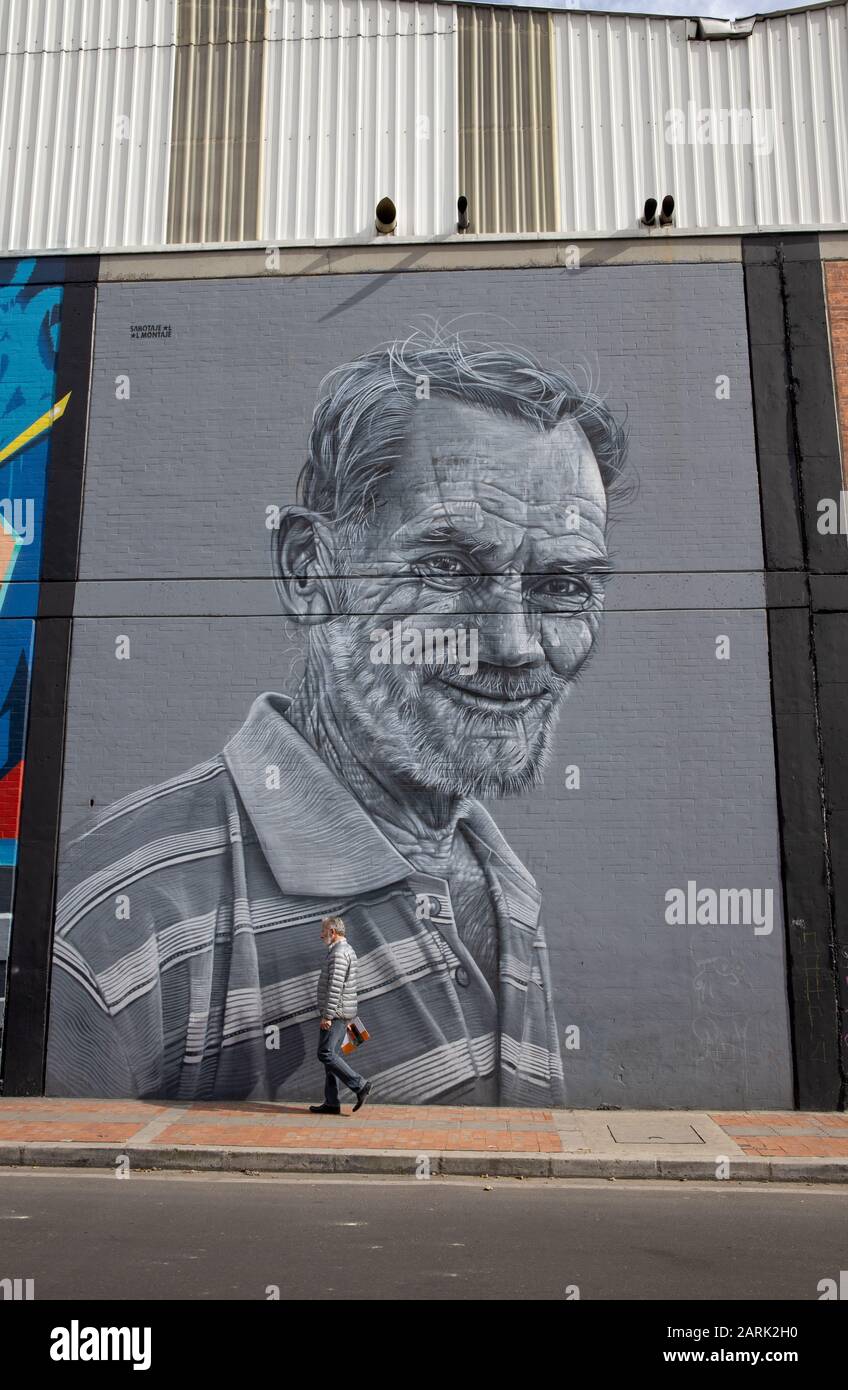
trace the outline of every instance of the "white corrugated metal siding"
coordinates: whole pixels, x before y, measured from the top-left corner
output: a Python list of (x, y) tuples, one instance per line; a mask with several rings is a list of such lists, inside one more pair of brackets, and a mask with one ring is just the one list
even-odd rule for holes
[(176, 11), (179, 0), (4, 0), (0, 9), (0, 53), (36, 53), (48, 51), (123, 47), (128, 48), (173, 44), (176, 28)]
[(320, 3), (281, 0), (277, 8), (269, 11), (264, 93), (263, 237), (269, 244), (308, 239), (374, 236), (374, 209), (381, 196), (390, 195), (398, 207), (398, 235), (433, 237), (444, 234), (456, 220), (455, 7), (412, 3), (407, 0), (324, 0)]
[[(758, 21), (749, 39), (692, 42), (687, 36), (688, 21), (569, 13), (555, 16), (562, 228), (576, 232), (612, 231), (634, 226), (646, 197), (674, 194), (677, 225), (688, 229), (769, 226), (822, 226), (848, 223), (848, 13), (844, 4)], [(700, 113), (710, 111), (712, 126)], [(682, 132), (682, 143), (670, 138)]]
[(175, 0), (6, 0), (0, 20), (0, 247), (9, 251), (52, 250), (161, 245), (165, 239), (173, 77)]
[[(691, 20), (384, 0), (4, 0), (0, 4), (0, 249), (7, 251), (150, 249), (166, 245), (371, 239), (375, 202), (388, 193), (398, 206), (398, 235), (433, 239), (454, 233), (458, 193), (468, 194), (472, 233), (621, 235), (635, 231), (645, 198), (674, 194), (679, 229), (828, 228), (848, 224), (848, 7), (839, 3), (757, 20), (750, 37), (694, 42)], [(721, 111), (733, 113), (723, 128), (753, 112), (752, 139), (722, 137)], [(700, 111), (713, 112), (716, 133), (704, 141)], [(674, 139), (676, 111), (683, 139)]]

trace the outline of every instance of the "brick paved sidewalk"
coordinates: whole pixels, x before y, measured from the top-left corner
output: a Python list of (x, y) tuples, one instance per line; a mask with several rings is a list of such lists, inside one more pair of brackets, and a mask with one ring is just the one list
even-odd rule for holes
[(288, 1102), (199, 1103), (171, 1106), (164, 1103), (10, 1098), (0, 1101), (0, 1141), (32, 1142), (37, 1141), (130, 1143), (174, 1145), (299, 1148), (498, 1151), (529, 1153), (561, 1152), (561, 1144), (551, 1111), (369, 1105), (353, 1117), (347, 1108), (342, 1117), (310, 1115), (308, 1105)]
[(775, 1158), (788, 1157), (848, 1157), (848, 1114), (842, 1113), (761, 1112), (711, 1113), (711, 1118), (750, 1156)]
[(720, 1158), (729, 1159), (737, 1176), (804, 1178), (805, 1174), (848, 1181), (848, 1115), (792, 1112), (588, 1111), (368, 1105), (355, 1117), (347, 1110), (339, 1117), (310, 1115), (307, 1103), (283, 1102), (204, 1103), (31, 1099), (0, 1099), (0, 1165), (37, 1163), (111, 1166), (119, 1152), (127, 1152), (138, 1166), (201, 1168), (264, 1167), (268, 1169), (409, 1172), (412, 1159), (424, 1154), (434, 1158), (436, 1172), (488, 1171), (540, 1176), (599, 1175), (711, 1177)]
[(258, 1101), (182, 1104), (148, 1101), (90, 1101), (86, 1099), (25, 1099), (10, 1097), (0, 1100), (0, 1144), (130, 1144), (134, 1147), (176, 1145), (180, 1147), (281, 1148), (288, 1150), (370, 1150), (492, 1152), (503, 1154), (554, 1154), (628, 1151), (710, 1143), (703, 1121), (733, 1142), (733, 1152), (758, 1158), (848, 1158), (848, 1116), (843, 1113), (756, 1112), (632, 1111), (528, 1111), (524, 1109), (485, 1109), (462, 1106), (367, 1105), (358, 1115), (310, 1115), (307, 1103)]

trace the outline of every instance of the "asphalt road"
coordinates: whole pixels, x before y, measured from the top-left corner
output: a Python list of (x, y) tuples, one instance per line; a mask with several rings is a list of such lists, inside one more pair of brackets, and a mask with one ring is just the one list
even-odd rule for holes
[(361, 1298), (379, 1300), (566, 1299), (575, 1285), (582, 1300), (818, 1299), (817, 1282), (848, 1268), (848, 1188), (767, 1184), (551, 1181), (274, 1177), (219, 1175), (136, 1174), (127, 1179), (87, 1172), (4, 1170), (0, 1175), (0, 1277), (35, 1278), (35, 1299), (266, 1300), (277, 1287), (281, 1299)]

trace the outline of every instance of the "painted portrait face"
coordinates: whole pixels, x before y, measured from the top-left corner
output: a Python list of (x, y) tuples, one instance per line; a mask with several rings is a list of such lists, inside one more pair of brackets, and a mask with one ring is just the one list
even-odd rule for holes
[[(600, 470), (584, 432), (570, 419), (550, 431), (459, 402), (433, 399), (416, 403), (413, 424), (398, 463), (379, 486), (373, 517), (362, 533), (344, 541), (339, 607), (346, 615), (322, 625), (316, 656), (327, 663), (327, 689), (362, 754), (397, 778), (449, 794), (504, 795), (521, 791), (538, 780), (561, 702), (593, 648), (602, 609), (606, 548), (606, 497)], [(398, 622), (406, 635), (419, 628), (423, 658), (407, 664), (372, 660), (374, 629), (389, 629)], [(466, 630), (465, 648), (476, 650), (476, 663), (427, 659), (433, 644), (425, 639), (437, 629)]]

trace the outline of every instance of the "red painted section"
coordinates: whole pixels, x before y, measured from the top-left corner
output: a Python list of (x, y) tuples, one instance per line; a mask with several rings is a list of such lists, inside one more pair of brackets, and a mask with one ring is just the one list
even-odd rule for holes
[(18, 764), (7, 773), (0, 781), (0, 839), (16, 839), (18, 834), (21, 794), (24, 763), (22, 759)]

